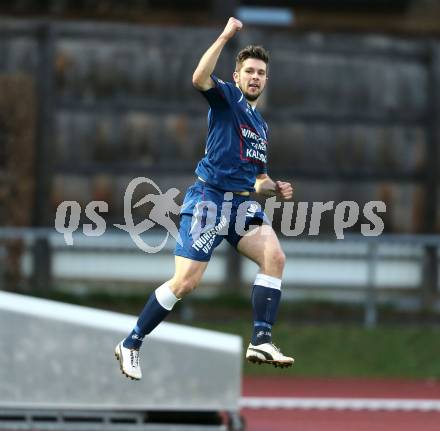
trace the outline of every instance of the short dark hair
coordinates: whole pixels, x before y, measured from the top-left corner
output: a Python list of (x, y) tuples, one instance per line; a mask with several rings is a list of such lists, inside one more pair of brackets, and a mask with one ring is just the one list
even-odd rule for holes
[(236, 59), (236, 70), (238, 71), (241, 67), (242, 63), (246, 60), (250, 58), (258, 59), (264, 61), (268, 66), (269, 60), (269, 53), (263, 46), (255, 45), (249, 45), (238, 52)]

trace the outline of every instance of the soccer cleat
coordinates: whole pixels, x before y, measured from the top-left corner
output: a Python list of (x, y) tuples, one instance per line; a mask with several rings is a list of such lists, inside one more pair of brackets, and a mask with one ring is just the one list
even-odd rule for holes
[(139, 361), (139, 350), (126, 348), (123, 345), (123, 340), (115, 347), (115, 355), (119, 363), (121, 371), (125, 376), (134, 380), (139, 380), (142, 378), (142, 374)]
[(250, 343), (247, 350), (246, 354), (246, 358), (249, 362), (254, 363), (261, 365), (263, 363), (270, 364), (276, 367), (284, 368), (292, 366), (294, 362), (294, 358), (283, 355), (278, 347), (271, 343), (266, 343), (254, 346)]

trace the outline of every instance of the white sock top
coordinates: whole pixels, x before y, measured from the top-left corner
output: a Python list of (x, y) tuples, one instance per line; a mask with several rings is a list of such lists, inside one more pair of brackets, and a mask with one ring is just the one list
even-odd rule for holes
[(180, 299), (176, 297), (170, 288), (168, 282), (166, 282), (157, 288), (155, 291), (156, 298), (160, 305), (164, 308), (171, 311), (174, 306)]
[(275, 289), (280, 290), (281, 290), (281, 282), (282, 280), (268, 275), (259, 273), (256, 277), (254, 284), (257, 285)]

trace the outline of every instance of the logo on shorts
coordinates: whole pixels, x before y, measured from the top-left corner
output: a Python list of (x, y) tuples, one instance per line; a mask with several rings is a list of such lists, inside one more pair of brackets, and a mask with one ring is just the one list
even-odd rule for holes
[(216, 237), (221, 230), (227, 225), (228, 221), (226, 217), (222, 216), (218, 224), (204, 233), (202, 233), (192, 246), (196, 251), (202, 251), (206, 254), (208, 254), (214, 243)]
[(261, 210), (260, 206), (256, 203), (252, 203), (247, 210), (246, 215), (246, 217), (254, 217), (256, 212), (260, 211)]

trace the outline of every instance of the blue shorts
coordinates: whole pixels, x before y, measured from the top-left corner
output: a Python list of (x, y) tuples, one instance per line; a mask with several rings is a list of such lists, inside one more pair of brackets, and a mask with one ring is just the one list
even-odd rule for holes
[(182, 244), (177, 243), (174, 252), (175, 256), (180, 256), (199, 261), (209, 261), (214, 250), (225, 238), (235, 249), (242, 237), (255, 226), (259, 226), (269, 222), (259, 203), (251, 200), (249, 196), (243, 196), (221, 190), (201, 181), (198, 181), (187, 190), (181, 211), (179, 232)]

